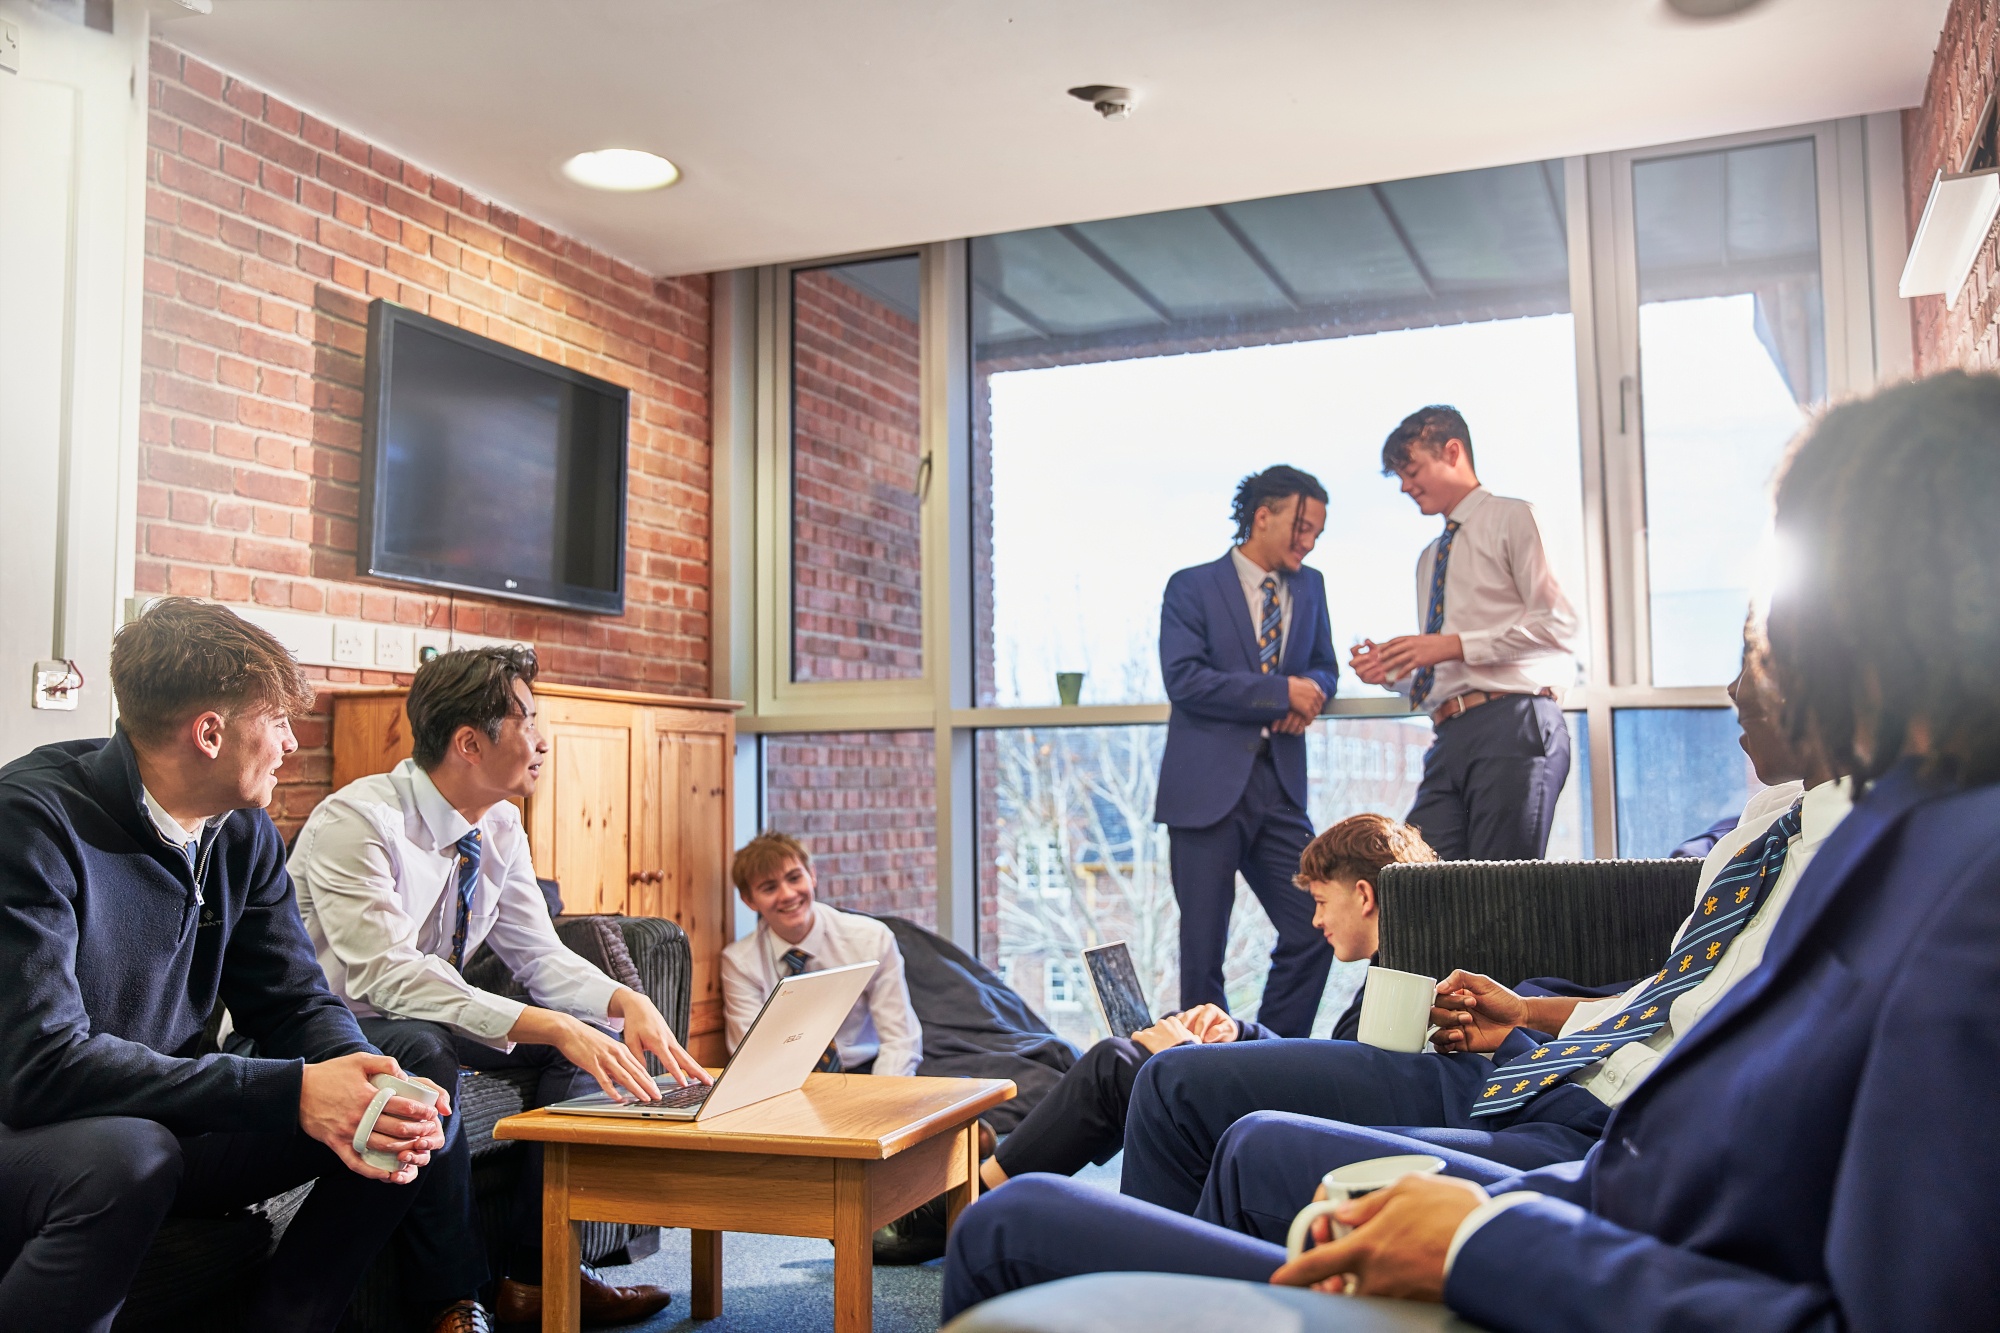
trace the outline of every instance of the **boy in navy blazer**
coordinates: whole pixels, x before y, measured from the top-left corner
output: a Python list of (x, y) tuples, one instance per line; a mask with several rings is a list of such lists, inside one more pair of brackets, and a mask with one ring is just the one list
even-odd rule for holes
[(1180, 911), (1180, 1008), (1225, 1004), (1223, 962), (1238, 872), (1247, 880), (1278, 932), (1257, 1020), (1281, 1037), (1307, 1037), (1330, 968), (1332, 953), (1311, 923), (1310, 905), (1290, 884), (1313, 832), (1307, 813), (1305, 731), (1337, 688), (1337, 670), (1322, 576), (1302, 564), (1325, 524), (1327, 493), (1312, 475), (1281, 464), (1243, 479), (1233, 500), (1238, 542), (1220, 559), (1174, 573), (1166, 586), (1161, 615), (1160, 658), (1171, 710), (1154, 817), (1169, 828), (1171, 874)]

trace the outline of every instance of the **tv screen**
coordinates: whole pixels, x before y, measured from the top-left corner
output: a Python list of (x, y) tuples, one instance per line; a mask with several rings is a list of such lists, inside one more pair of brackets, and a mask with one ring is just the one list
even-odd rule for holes
[(628, 390), (379, 299), (370, 305), (358, 555), (367, 576), (609, 614), (623, 612)]

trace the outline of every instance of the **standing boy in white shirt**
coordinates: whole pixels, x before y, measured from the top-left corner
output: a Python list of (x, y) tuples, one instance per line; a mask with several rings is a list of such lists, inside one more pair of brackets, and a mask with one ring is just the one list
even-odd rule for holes
[[(535, 656), (526, 648), (448, 652), (418, 670), (406, 702), (415, 753), (391, 771), (354, 781), (322, 802), (303, 827), (289, 863), (306, 929), (333, 991), (355, 1012), (365, 1036), (404, 1067), (453, 1089), (461, 1064), (476, 1069), (537, 1069), (534, 1107), (597, 1089), (654, 1101), (659, 1096), (643, 1060), (650, 1051), (676, 1079), (709, 1077), (681, 1047), (652, 1001), (606, 975), (560, 942), (537, 882), (520, 814), (511, 801), (532, 795), (548, 747), (535, 728)], [(438, 1309), (436, 1333), (482, 1333), (487, 1313), (471, 1298), (488, 1276), (472, 1195), (469, 1145), (454, 1131), (428, 1172), (397, 1243), (405, 1250), (406, 1297)], [(513, 1252), (496, 1302), (502, 1323), (540, 1319), (540, 1149), (531, 1145), (515, 1203)], [(587, 1323), (624, 1323), (647, 1317), (669, 1303), (664, 1287), (613, 1287), (584, 1270), (581, 1302)], [(471, 986), (460, 971), (482, 944), (489, 944), (536, 1001), (531, 1005)], [(599, 1029), (622, 1028), (622, 1042)]]
[(1456, 409), (1434, 404), (1409, 415), (1386, 439), (1382, 454), (1385, 474), (1394, 475), (1424, 515), (1445, 515), (1445, 531), (1421, 554), (1417, 568), (1418, 615), (1423, 632), (1356, 647), (1349, 663), (1362, 681), (1395, 689), (1432, 718), (1435, 734), (1415, 803), (1406, 818), (1444, 859), (1541, 859), (1570, 764), (1570, 739), (1559, 703), (1575, 679), (1579, 620), (1550, 567), (1532, 505), (1486, 491), (1475, 474), (1469, 428)]
[(793, 836), (765, 831), (742, 848), (732, 862), (732, 878), (745, 904), (760, 917), (755, 931), (723, 949), (722, 968), (727, 1038), (733, 1053), (772, 990), (785, 976), (871, 961), (879, 963), (863, 993), (842, 1024), (820, 1067), (827, 1070), (901, 1076), (914, 1074), (922, 1059), (921, 1028), (910, 1000), (902, 957), (890, 928), (875, 919), (816, 903), (810, 853)]

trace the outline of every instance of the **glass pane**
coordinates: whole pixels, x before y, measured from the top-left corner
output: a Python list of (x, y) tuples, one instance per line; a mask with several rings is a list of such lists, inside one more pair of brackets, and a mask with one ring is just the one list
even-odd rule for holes
[(923, 731), (771, 735), (762, 739), (765, 826), (798, 836), (813, 856), (817, 899), (854, 911), (901, 916), (933, 929), (936, 923), (936, 811), (933, 732)]
[(1734, 678), (1741, 659), (1741, 628), (1768, 519), (1769, 481), (1787, 443), (1827, 391), (1813, 139), (1800, 140), (1641, 162), (1632, 168), (1640, 303), (1639, 323), (1649, 567), (1653, 684), (1665, 686), (1721, 685)]
[(1753, 768), (1737, 741), (1740, 734), (1734, 709), (1726, 708), (1626, 709), (1615, 711), (1613, 728), (1619, 856), (1626, 858), (1660, 858), (1722, 818), (1738, 816), (1751, 793), (1759, 788)]
[(910, 256), (794, 271), (792, 283), (792, 464), (793, 612), (792, 679), (799, 681), (904, 679), (922, 676), (920, 596), (920, 466), (921, 462), (919, 260)]
[[(980, 238), (972, 243), (976, 692), (982, 706), (1056, 704), (1058, 672), (1083, 671), (1081, 702), (1108, 704), (1162, 699), (1157, 650), (1159, 595), (1173, 570), (1220, 557), (1233, 540), (1228, 502), (1243, 475), (1285, 461), (1317, 474), (1334, 499), (1313, 563), (1327, 574), (1335, 646), (1416, 631), (1414, 561), (1436, 530), (1380, 471), (1380, 442), (1405, 414), (1426, 403), (1452, 402), (1469, 417), (1482, 478), (1496, 490), (1538, 503), (1554, 565), (1578, 608), (1585, 611), (1580, 467), (1561, 164), (1532, 164)], [(1377, 693), (1346, 679), (1343, 694)]]
[[(1076, 973), (1084, 947), (1125, 939), (1152, 1007), (1162, 1012), (1178, 1001), (1178, 920), (1169, 867), (1167, 830), (1152, 819), (1164, 726), (983, 730), (978, 737), (979, 953), (1065, 1037), (1086, 1046), (1107, 1034), (1087, 980)], [(1413, 802), (1430, 738), (1428, 721), (1396, 718), (1324, 718), (1308, 732), (1309, 812), (1316, 830), (1363, 811), (1402, 817)], [(1276, 935), (1260, 905), (1240, 878), (1225, 959), (1225, 985), (1232, 1013), (1254, 1019)], [(1575, 765), (1558, 810), (1551, 856), (1588, 856), (1588, 769)], [(1312, 1030), (1324, 1036), (1359, 986), (1365, 964), (1335, 965)]]

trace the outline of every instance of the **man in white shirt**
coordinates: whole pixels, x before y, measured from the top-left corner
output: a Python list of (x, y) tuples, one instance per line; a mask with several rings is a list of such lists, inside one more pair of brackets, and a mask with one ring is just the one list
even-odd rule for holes
[(1444, 515), (1445, 531), (1419, 556), (1416, 603), (1422, 632), (1356, 647), (1349, 663), (1363, 682), (1393, 688), (1431, 716), (1436, 732), (1415, 802), (1407, 818), (1444, 859), (1539, 859), (1545, 854), (1556, 801), (1570, 769), (1570, 741), (1559, 703), (1575, 680), (1580, 621), (1551, 569), (1532, 505), (1486, 491), (1476, 476), (1469, 429), (1456, 409), (1434, 404), (1410, 415), (1390, 434), (1382, 449), (1384, 468), (1427, 516)]
[[(1180, 1118), (1163, 1133), (1136, 1094), (1127, 1133), (1126, 1196), (1117, 1199), (1057, 1177), (1019, 1177), (966, 1212), (947, 1265), (944, 1318), (1007, 1289), (1091, 1271), (1166, 1271), (1266, 1281), (1284, 1260), (1285, 1232), (1325, 1171), (1356, 1161), (1401, 1153), (1426, 1152), (1446, 1159), (1448, 1173), (1486, 1184), (1518, 1173), (1495, 1158), (1502, 1137), (1554, 1128), (1523, 1122), (1519, 1106), (1491, 1119), (1478, 1116), (1479, 1101), (1497, 1084), (1503, 1097), (1531, 1069), (1537, 1083), (1580, 1042), (1562, 1041), (1598, 1024), (1593, 1044), (1669, 972), (1665, 970), (1606, 1000), (1520, 996), (1489, 978), (1460, 971), (1439, 984), (1436, 1043), (1452, 1057), (1374, 1055), (1402, 1063), (1431, 1062), (1431, 1083), (1456, 1084), (1466, 1052), (1494, 1052), (1518, 1026), (1563, 1034), (1554, 1043), (1524, 1043), (1499, 1063), (1476, 1062), (1477, 1075), (1460, 1091), (1470, 1103), (1422, 1128), (1375, 1129), (1316, 1116), (1275, 1080), (1255, 1081), (1233, 1047), (1193, 1048), (1181, 1063), (1212, 1087), (1286, 1109), (1275, 1113), (1238, 1105), (1210, 1105), (1198, 1124)], [(1693, 909), (1675, 941), (1700, 939), (1701, 924), (1735, 895), (1711, 889), (1739, 882), (1744, 861), (1775, 841), (1781, 861), (1774, 881), (1733, 934), (1723, 938), (1701, 980), (1661, 1003), (1668, 1012), (1658, 1029), (1556, 1079), (1557, 1089), (1573, 1083), (1610, 1108), (1626, 1100), (1667, 1052), (1758, 965), (1777, 922), (1817, 850), (1849, 811), (1849, 788), (1816, 756), (1798, 756), (1777, 725), (1778, 703), (1748, 651), (1745, 670), (1731, 689), (1743, 730), (1742, 743), (1769, 786), (1752, 797), (1738, 826), (1705, 860)], [(1134, 1147), (1150, 1141), (1184, 1156), (1202, 1140), (1217, 1147), (1190, 1218), (1176, 1199), (1134, 1191)], [(1457, 1243), (1518, 1198), (1503, 1195), (1464, 1220)], [(1406, 1088), (1397, 1109), (1416, 1107)], [(1148, 1070), (1170, 1061), (1169, 1051), (1148, 1063)], [(1803, 770), (1804, 782), (1778, 780)]]
[[(301, 831), (288, 865), (309, 936), (332, 988), (354, 1012), (367, 1038), (406, 1068), (453, 1088), (460, 1068), (537, 1070), (536, 1107), (596, 1089), (655, 1101), (659, 1094), (643, 1058), (656, 1055), (677, 1081), (710, 1077), (682, 1048), (651, 1001), (571, 952), (556, 935), (514, 801), (532, 795), (548, 745), (535, 730), (533, 651), (511, 648), (449, 652), (419, 669), (406, 701), (415, 753), (391, 771), (354, 781), (322, 802)], [(479, 1333), (488, 1317), (472, 1296), (489, 1277), (472, 1198), (469, 1146), (455, 1131), (432, 1165), (400, 1239), (408, 1299), (442, 1310), (435, 1326), (443, 1333)], [(532, 1145), (515, 1202), (513, 1250), (496, 1304), (503, 1323), (540, 1319), (541, 1153)], [(623, 1323), (647, 1317), (669, 1303), (665, 1288), (610, 1286), (585, 1269), (581, 1293), (585, 1321)], [(489, 945), (536, 1001), (529, 1004), (471, 986), (460, 971), (482, 944)]]
[(743, 847), (732, 861), (732, 878), (746, 906), (758, 914), (759, 924), (749, 935), (723, 949), (722, 968), (727, 1039), (733, 1053), (770, 993), (785, 976), (872, 961), (879, 963), (863, 993), (841, 1025), (820, 1069), (899, 1076), (914, 1074), (923, 1057), (921, 1028), (910, 999), (902, 956), (890, 928), (875, 919), (816, 903), (810, 852), (792, 836), (778, 832), (764, 832)]

